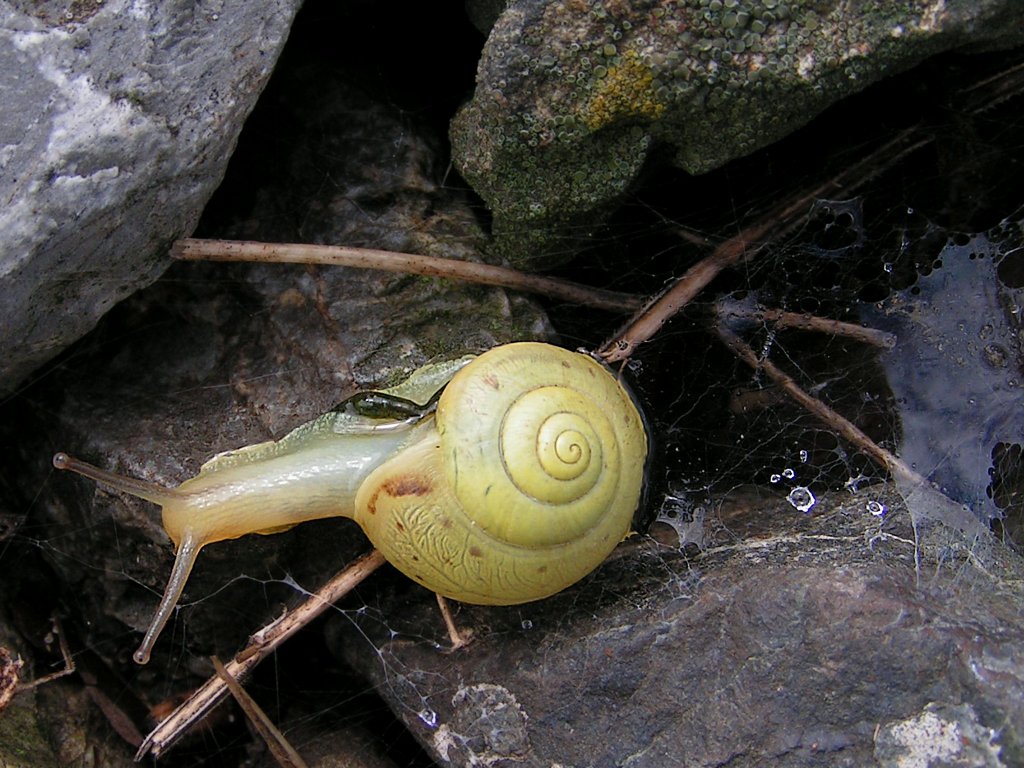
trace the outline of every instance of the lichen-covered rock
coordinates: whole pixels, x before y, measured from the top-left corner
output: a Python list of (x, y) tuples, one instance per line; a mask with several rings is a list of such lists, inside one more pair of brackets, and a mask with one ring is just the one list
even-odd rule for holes
[(922, 712), (912, 717), (882, 725), (878, 730), (875, 739), (875, 757), (882, 768), (902, 768), (909, 765), (936, 766), (944, 765), (983, 766), (987, 768), (1000, 768), (1006, 764), (1002, 759), (998, 728), (984, 728), (970, 704), (955, 705), (932, 702)]
[(192, 230), (207, 200), (220, 181), (239, 132), (271, 72), (300, 2), (293, 0), (265, 0), (255, 3), (226, 0), (212, 4), (125, 1), (36, 3), (26, 0), (5, 4), (0, 11), (0, 217), (0, 328), (0, 394), (11, 391), (26, 375), (90, 329), (114, 303), (154, 279), (167, 267), (167, 244)]
[(1024, 41), (1024, 11), (1019, 4), (1000, 0), (918, 0), (901, 4), (828, 0), (696, 0), (563, 2), (520, 0), (510, 3), (492, 29), (479, 65), (475, 94), (450, 126), (457, 166), (492, 209), (498, 249), (515, 263), (542, 265), (567, 246), (558, 233), (580, 223), (593, 223), (628, 188), (656, 148), (668, 147), (677, 166), (693, 173), (705, 172), (777, 140), (801, 126), (832, 103), (888, 75), (909, 68), (936, 52), (969, 45), (976, 47), (1010, 46)]

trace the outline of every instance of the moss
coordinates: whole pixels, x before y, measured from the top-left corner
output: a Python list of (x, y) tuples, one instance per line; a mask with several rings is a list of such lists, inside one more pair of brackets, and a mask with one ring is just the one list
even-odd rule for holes
[(57, 762), (46, 736), (40, 729), (35, 710), (35, 697), (30, 694), (23, 694), (11, 703), (0, 716), (0, 765), (12, 768), (28, 768), (32, 766), (55, 765)]

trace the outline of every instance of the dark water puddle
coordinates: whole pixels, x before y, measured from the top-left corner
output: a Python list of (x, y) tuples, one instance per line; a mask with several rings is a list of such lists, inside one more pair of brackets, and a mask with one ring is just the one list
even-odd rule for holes
[[(1012, 489), (1012, 477), (1020, 474), (1020, 453), (1024, 435), (1024, 393), (1022, 389), (1021, 314), (1024, 309), (1024, 291), (1016, 281), (1023, 252), (1020, 213), (989, 231), (969, 236), (951, 236), (924, 273), (911, 285), (862, 310), (862, 319), (869, 325), (896, 334), (897, 346), (878, 356), (892, 390), (902, 433), (899, 454), (911, 467), (931, 481), (947, 497), (969, 509), (980, 521), (989, 522), (1020, 511), (1020, 488)], [(927, 506), (914, 511), (926, 519), (933, 511)]]

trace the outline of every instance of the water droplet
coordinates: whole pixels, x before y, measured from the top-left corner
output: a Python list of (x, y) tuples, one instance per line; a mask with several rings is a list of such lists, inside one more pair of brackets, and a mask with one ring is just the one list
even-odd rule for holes
[(859, 489), (859, 485), (869, 479), (862, 474), (861, 474), (856, 477), (849, 477), (844, 484), (844, 487), (852, 493), (857, 493)]
[(867, 501), (866, 507), (866, 511), (871, 514), (878, 517), (883, 517), (887, 510), (886, 506), (880, 502), (875, 500)]
[(425, 725), (432, 728), (436, 727), (438, 718), (436, 712), (427, 708), (425, 708), (416, 713), (418, 717)]
[(795, 478), (796, 472), (791, 468), (786, 468), (781, 475), (787, 479), (791, 479)]
[(799, 458), (802, 464), (808, 462), (809, 455), (808, 451), (804, 449), (799, 451)]
[(895, 266), (891, 263), (887, 262), (883, 264), (883, 270), (887, 273), (892, 273)]
[(777, 484), (781, 479), (781, 475), (777, 473), (773, 473), (770, 477), (770, 482), (774, 484)]
[(800, 511), (806, 513), (810, 511), (817, 502), (812, 492), (807, 488), (803, 486), (797, 486), (791, 490), (787, 497), (787, 501), (795, 508)]
[(528, 631), (533, 628), (533, 624), (532, 620), (526, 619), (521, 620), (521, 629)]

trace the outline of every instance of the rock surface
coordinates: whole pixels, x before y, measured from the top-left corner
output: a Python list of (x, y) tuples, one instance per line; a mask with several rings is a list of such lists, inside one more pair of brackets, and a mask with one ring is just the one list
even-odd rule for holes
[(0, 190), (0, 296), (0, 395), (11, 392), (25, 376), (91, 328), (114, 303), (155, 279), (167, 266), (167, 247), (174, 239), (190, 233), (224, 172), (241, 127), (269, 77), (300, 3), (296, 0), (267, 0), (258, 4), (228, 0), (200, 6), (190, 2), (143, 3), (132, 0), (100, 2), (6, 2), (0, 10)]
[[(876, 487), (845, 503), (823, 502), (809, 518), (784, 505), (774, 510), (765, 501), (727, 504), (722, 511), (724, 525), (696, 557), (649, 540), (626, 545), (587, 581), (543, 603), (510, 609), (462, 608), (457, 621), (477, 633), (473, 646), (446, 654), (431, 600), (396, 606), (385, 623), (337, 621), (333, 629), (337, 651), (369, 671), (394, 708), (443, 765), (639, 767), (737, 765), (824, 766), (908, 765), (940, 744), (946, 765), (1018, 765), (1024, 757), (1024, 631), (1020, 622), (1022, 570), (1019, 558), (997, 546), (988, 562), (985, 547), (964, 546), (959, 534), (940, 528), (914, 533), (897, 498)], [(400, 639), (405, 631), (413, 637), (435, 626), (438, 646)], [(866, 511), (866, 498), (887, 506), (884, 520)], [(943, 733), (940, 742), (926, 740), (929, 733)]]
[(664, 157), (689, 173), (703, 173), (773, 142), (803, 126), (826, 107), (884, 77), (906, 70), (938, 52), (963, 47), (1008, 47), (1024, 42), (1024, 15), (1019, 4), (1002, 0), (919, 0), (906, 4), (818, 2), (799, 0), (719, 0), (569, 3), (540, 0), (511, 1), (493, 26), (480, 61), (474, 97), (454, 118), (451, 130), (456, 165), (492, 209), (497, 250), (516, 263), (537, 267), (570, 253), (573, 229), (596, 224), (633, 184), (649, 160)]

